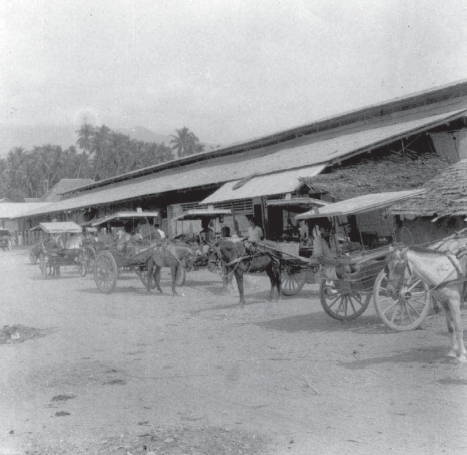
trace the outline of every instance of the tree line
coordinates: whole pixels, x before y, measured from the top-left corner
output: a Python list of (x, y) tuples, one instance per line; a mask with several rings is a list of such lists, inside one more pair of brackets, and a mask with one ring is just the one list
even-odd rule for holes
[(20, 147), (13, 148), (5, 158), (0, 158), (0, 198), (7, 198), (12, 201), (20, 202), (27, 198), (40, 198), (57, 183), (62, 179), (90, 179), (97, 181), (168, 161), (204, 151), (204, 146), (195, 135), (186, 127), (177, 129), (171, 137), (169, 145), (152, 143), (132, 139), (128, 136), (114, 131), (104, 125), (98, 127), (84, 123), (77, 132), (76, 145), (63, 150), (61, 146), (48, 144), (34, 147), (30, 152)]

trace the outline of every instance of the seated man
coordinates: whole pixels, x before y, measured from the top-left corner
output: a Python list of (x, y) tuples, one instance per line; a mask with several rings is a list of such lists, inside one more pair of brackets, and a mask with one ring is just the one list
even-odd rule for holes
[(201, 245), (207, 245), (211, 244), (214, 240), (215, 236), (213, 231), (208, 220), (203, 219), (202, 222), (202, 229), (199, 234), (199, 241)]
[(117, 247), (116, 245), (117, 251), (119, 251), (125, 253), (127, 249), (127, 245), (131, 238), (131, 236), (127, 227), (126, 227), (122, 230), (117, 242)]
[(254, 217), (250, 221), (250, 226), (248, 229), (248, 236), (245, 242), (245, 248), (251, 253), (255, 253), (257, 250), (257, 246), (259, 242), (263, 239), (263, 232), (260, 226), (257, 225), (257, 221)]
[(341, 265), (337, 259), (337, 254), (331, 251), (329, 246), (323, 236), (326, 235), (326, 228), (321, 225), (316, 225), (313, 229), (313, 257), (318, 260), (318, 262), (322, 264), (323, 268), (323, 274), (327, 279), (336, 280), (343, 277), (346, 272), (350, 272), (350, 267)]

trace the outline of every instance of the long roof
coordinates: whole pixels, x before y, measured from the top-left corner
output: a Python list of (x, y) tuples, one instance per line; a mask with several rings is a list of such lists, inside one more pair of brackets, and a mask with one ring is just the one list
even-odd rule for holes
[(197, 162), (272, 146), (272, 145), (287, 142), (296, 138), (335, 130), (341, 126), (366, 123), (385, 118), (395, 118), (413, 110), (427, 113), (426, 116), (436, 113), (441, 113), (466, 107), (467, 87), (467, 79), (440, 86), (417, 92), (380, 103), (353, 110), (275, 133), (222, 147), (218, 149), (151, 166), (99, 181), (82, 189), (83, 190), (101, 187), (114, 183), (122, 182), (146, 175), (155, 174), (171, 168), (191, 165)]
[(0, 203), (0, 219), (10, 219), (19, 217), (29, 212), (33, 211), (37, 209), (42, 209), (51, 204), (48, 202), (35, 202), (33, 203)]
[(391, 118), (379, 121), (371, 127), (366, 125), (357, 131), (341, 131), (340, 135), (312, 135), (241, 154), (201, 161), (186, 167), (167, 169), (157, 174), (138, 178), (129, 183), (110, 185), (72, 198), (59, 201), (48, 207), (30, 212), (27, 216), (58, 212), (94, 206), (156, 194), (240, 180), (250, 176), (255, 173), (266, 175), (283, 171), (300, 170), (311, 166), (332, 164), (348, 157), (374, 149), (393, 142), (398, 139), (421, 132), (466, 116), (467, 108), (434, 115), (415, 113), (404, 120)]

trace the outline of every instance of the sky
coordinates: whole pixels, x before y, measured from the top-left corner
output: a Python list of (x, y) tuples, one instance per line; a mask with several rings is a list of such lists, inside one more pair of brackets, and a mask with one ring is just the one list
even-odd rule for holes
[(0, 5), (0, 125), (79, 125), (85, 122), (117, 128), (143, 126), (159, 134), (173, 134), (176, 129), (186, 126), (204, 142), (227, 145), (287, 129), (351, 110), (467, 78), (467, 2), (463, 0), (384, 0), (276, 0), (66, 0), (1, 0)]

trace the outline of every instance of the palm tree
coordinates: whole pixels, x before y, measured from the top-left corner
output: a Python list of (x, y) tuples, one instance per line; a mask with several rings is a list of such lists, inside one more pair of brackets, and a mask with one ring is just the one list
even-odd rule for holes
[(93, 159), (94, 165), (94, 180), (97, 181), (99, 176), (99, 172), (101, 172), (101, 164), (109, 150), (110, 133), (111, 131), (107, 126), (103, 125), (96, 130), (92, 138), (91, 144), (91, 150), (94, 155)]
[(171, 135), (172, 139), (171, 138), (170, 144), (172, 145), (172, 149), (177, 151), (177, 158), (181, 158), (181, 157), (186, 155), (189, 148), (189, 145), (191, 141), (191, 136), (192, 134), (186, 126), (180, 129), (176, 129), (176, 135)]
[(96, 131), (94, 127), (90, 124), (84, 123), (77, 132), (78, 136), (77, 145), (83, 152), (81, 156), (77, 174), (77, 178), (80, 178), (83, 169), (87, 166), (89, 157), (92, 152), (92, 138)]

